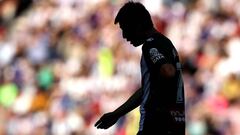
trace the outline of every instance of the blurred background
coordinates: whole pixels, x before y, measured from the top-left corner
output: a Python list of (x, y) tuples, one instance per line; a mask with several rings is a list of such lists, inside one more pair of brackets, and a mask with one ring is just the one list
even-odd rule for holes
[[(0, 0), (0, 135), (135, 135), (138, 129), (139, 115), (138, 108), (121, 118), (117, 124), (106, 130), (97, 130), (93, 125), (102, 114), (115, 109), (125, 101), (140, 85), (140, 65), (141, 47), (135, 48), (123, 40), (118, 26), (113, 24), (116, 13), (126, 0)], [(187, 135), (240, 135), (240, 15), (240, 0), (138, 0), (144, 4), (151, 14), (156, 28), (171, 39), (179, 52), (183, 66), (187, 113)]]

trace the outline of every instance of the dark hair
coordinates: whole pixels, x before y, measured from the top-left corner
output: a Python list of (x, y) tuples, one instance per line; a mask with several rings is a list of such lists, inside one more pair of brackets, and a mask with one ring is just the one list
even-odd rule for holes
[(116, 24), (118, 23), (126, 25), (126, 24), (131, 26), (134, 25), (139, 24), (137, 23), (143, 24), (142, 27), (144, 29), (149, 29), (153, 27), (153, 24), (150, 13), (148, 11), (141, 3), (137, 2), (130, 1), (126, 3), (125, 3), (121, 9), (119, 11), (115, 19), (114, 23)]

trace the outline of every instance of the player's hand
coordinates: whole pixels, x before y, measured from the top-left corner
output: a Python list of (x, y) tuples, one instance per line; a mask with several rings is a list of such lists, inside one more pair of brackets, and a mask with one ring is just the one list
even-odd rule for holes
[(109, 112), (111, 113), (107, 113), (102, 116), (95, 124), (95, 127), (102, 129), (106, 129), (110, 127), (116, 123), (119, 118), (119, 116), (118, 116), (113, 112)]

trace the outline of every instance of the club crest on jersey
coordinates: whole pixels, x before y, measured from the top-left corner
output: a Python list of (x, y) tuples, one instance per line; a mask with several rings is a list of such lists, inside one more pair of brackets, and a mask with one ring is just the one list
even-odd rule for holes
[(165, 57), (160, 53), (159, 52), (156, 48), (151, 48), (149, 52), (150, 53), (150, 57), (152, 61), (154, 64), (159, 60)]

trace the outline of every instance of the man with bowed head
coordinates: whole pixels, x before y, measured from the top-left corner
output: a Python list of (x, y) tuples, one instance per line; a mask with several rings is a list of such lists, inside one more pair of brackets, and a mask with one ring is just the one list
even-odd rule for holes
[(184, 88), (181, 71), (181, 65), (179, 61), (178, 53), (170, 40), (165, 36), (157, 31), (154, 27), (150, 14), (142, 4), (138, 2), (134, 2), (130, 1), (130, 2), (125, 3), (118, 13), (115, 19), (115, 24), (119, 24), (122, 31), (122, 36), (135, 47), (142, 45), (141, 70), (142, 81), (141, 86), (128, 100), (115, 110), (105, 114), (96, 122), (95, 127), (102, 129), (107, 129), (116, 123), (120, 117), (126, 114), (140, 105), (140, 119), (138, 135), (185, 135), (185, 107)]

